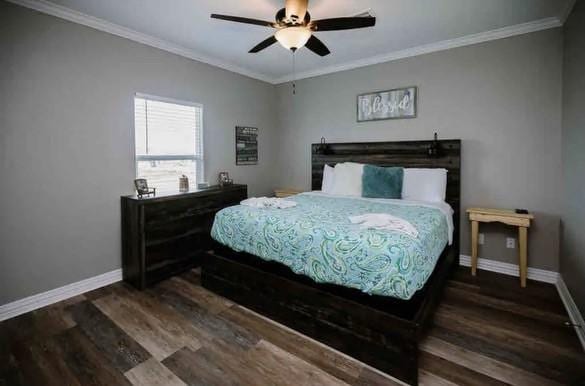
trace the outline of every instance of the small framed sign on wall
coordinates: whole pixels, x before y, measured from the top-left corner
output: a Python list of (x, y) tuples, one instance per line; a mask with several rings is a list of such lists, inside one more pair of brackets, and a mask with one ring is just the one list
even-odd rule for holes
[(236, 146), (236, 165), (256, 165), (258, 162), (258, 129), (253, 127), (236, 126), (236, 136), (235, 140)]
[(357, 122), (363, 122), (379, 120), (416, 118), (417, 114), (417, 105), (418, 91), (417, 86), (363, 94), (357, 96)]

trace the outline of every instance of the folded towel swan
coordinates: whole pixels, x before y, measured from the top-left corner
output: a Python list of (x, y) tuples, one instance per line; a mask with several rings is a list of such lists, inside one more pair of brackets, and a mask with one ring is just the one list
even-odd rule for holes
[(281, 198), (253, 197), (240, 202), (241, 205), (257, 208), (261, 208), (284, 209), (294, 207), (298, 204), (294, 201), (286, 200)]
[(356, 216), (350, 216), (349, 219), (352, 224), (360, 224), (360, 228), (377, 229), (402, 232), (415, 238), (418, 238), (418, 231), (411, 223), (401, 218), (385, 213), (370, 213)]

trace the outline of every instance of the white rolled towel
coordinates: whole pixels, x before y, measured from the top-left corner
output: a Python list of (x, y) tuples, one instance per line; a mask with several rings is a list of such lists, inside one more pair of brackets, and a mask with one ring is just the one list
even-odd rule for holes
[(409, 222), (401, 218), (385, 213), (370, 213), (356, 216), (350, 216), (349, 219), (352, 224), (360, 224), (360, 227), (365, 228), (379, 229), (382, 230), (396, 231), (407, 234), (415, 238), (418, 238), (418, 230)]
[(287, 200), (281, 198), (277, 198), (271, 197), (272, 198), (264, 197), (253, 197), (240, 202), (241, 205), (253, 207), (258, 208), (263, 208), (284, 209), (294, 207), (298, 204), (295, 201)]

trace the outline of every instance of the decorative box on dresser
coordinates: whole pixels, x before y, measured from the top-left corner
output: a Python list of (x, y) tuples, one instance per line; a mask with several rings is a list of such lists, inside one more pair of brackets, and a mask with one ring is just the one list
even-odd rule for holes
[(210, 232), (216, 212), (226, 207), (235, 205), (247, 197), (247, 185), (232, 185), (224, 187), (217, 186), (195, 191), (141, 198), (135, 195), (121, 197), (122, 219), (123, 278), (137, 288), (142, 289), (156, 282), (199, 265), (199, 257), (211, 244)]

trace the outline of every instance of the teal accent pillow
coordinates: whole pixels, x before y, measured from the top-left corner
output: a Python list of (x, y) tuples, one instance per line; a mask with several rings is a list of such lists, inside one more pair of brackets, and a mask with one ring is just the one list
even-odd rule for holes
[(371, 165), (364, 165), (362, 179), (362, 197), (375, 198), (400, 199), (402, 198), (402, 188), (404, 171), (402, 167), (382, 167)]

